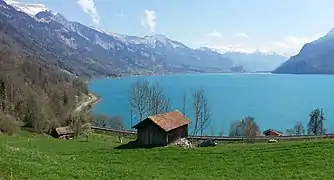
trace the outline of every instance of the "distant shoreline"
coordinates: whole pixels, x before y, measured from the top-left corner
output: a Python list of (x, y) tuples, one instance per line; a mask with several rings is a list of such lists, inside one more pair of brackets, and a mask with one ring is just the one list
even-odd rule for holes
[(216, 73), (174, 73), (156, 74), (146, 74), (130, 75), (126, 75), (114, 77), (105, 77), (95, 78), (89, 79), (87, 83), (89, 83), (96, 80), (111, 79), (118, 79), (132, 77), (142, 77), (159, 76), (165, 76), (182, 75), (233, 75), (250, 74), (274, 74), (270, 72), (242, 72), (244, 73), (236, 72), (218, 72)]
[(97, 78), (93, 80), (108, 79), (118, 79), (130, 77), (142, 77), (159, 76), (166, 76), (185, 75), (294, 75), (298, 76), (317, 75), (324, 75), (328, 76), (333, 75), (334, 77), (334, 74), (309, 74), (291, 73), (281, 73), (263, 72), (219, 72), (215, 73), (175, 73), (157, 74), (148, 74), (132, 75), (128, 75), (117, 77), (113, 77)]

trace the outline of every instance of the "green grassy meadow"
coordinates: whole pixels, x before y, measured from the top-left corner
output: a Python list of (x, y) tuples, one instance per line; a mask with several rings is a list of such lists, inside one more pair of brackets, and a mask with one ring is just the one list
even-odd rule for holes
[(334, 179), (334, 140), (287, 142), (279, 142), (275, 144), (260, 143), (254, 144), (221, 144), (216, 147), (188, 149), (174, 148), (132, 149), (121, 150), (113, 148), (119, 145), (117, 137), (96, 134), (91, 136), (87, 143), (84, 139), (66, 140), (53, 139), (45, 135), (34, 135), (26, 133), (16, 137), (0, 136), (0, 179), (9, 179), (12, 173), (12, 179), (22, 180), (27, 179), (60, 179), (64, 180), (75, 179), (86, 180), (99, 179), (198, 179), (256, 179)]

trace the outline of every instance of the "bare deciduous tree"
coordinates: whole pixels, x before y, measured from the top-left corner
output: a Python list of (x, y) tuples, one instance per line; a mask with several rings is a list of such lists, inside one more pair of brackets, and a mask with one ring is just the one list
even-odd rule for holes
[[(50, 64), (41, 59), (37, 56), (27, 55), (23, 55), (18, 58), (16, 56), (11, 56), (12, 52), (8, 51), (7, 55), (2, 54), (0, 58), (0, 112), (6, 115), (13, 117), (22, 125), (28, 127), (37, 132), (49, 132), (53, 129), (62, 125), (67, 125), (65, 121), (76, 107), (77, 103), (75, 95), (80, 94), (88, 93), (87, 83), (75, 83), (79, 79), (65, 74), (57, 70), (59, 68), (50, 68)], [(11, 124), (15, 127), (15, 122)]]
[[(90, 122), (90, 117), (88, 113), (86, 112), (77, 112), (79, 113), (74, 113), (68, 118), (67, 122), (74, 132), (74, 136), (77, 137), (82, 135), (86, 137), (86, 141), (88, 141), (89, 135), (92, 134), (92, 125)], [(94, 123), (94, 120), (93, 121)]]
[(143, 120), (146, 117), (150, 115), (154, 115), (166, 112), (170, 109), (170, 99), (165, 96), (163, 91), (159, 84), (152, 85), (147, 81), (137, 81), (132, 85), (131, 94), (131, 115), (133, 112), (138, 119), (139, 117), (139, 121)]
[(286, 129), (286, 134), (290, 136), (297, 136), (304, 135), (305, 133), (305, 129), (301, 122), (297, 122), (294, 126), (293, 128)]
[(83, 132), (83, 128), (82, 127), (86, 122), (86, 114), (82, 113), (76, 113), (72, 115), (68, 118), (68, 120), (69, 126), (73, 129), (74, 133), (75, 138), (76, 137), (80, 136)]
[(93, 120), (93, 125), (99, 127), (106, 128), (108, 125), (108, 117), (104, 115), (94, 115)]
[(193, 135), (197, 135), (200, 132), (201, 137), (203, 135), (203, 131), (205, 130), (208, 123), (210, 119), (211, 115), (211, 113), (208, 105), (208, 101), (204, 94), (204, 90), (202, 89), (193, 93), (193, 105), (195, 116), (195, 122)]
[(162, 88), (158, 85), (160, 84), (156, 84), (149, 87), (149, 102), (148, 115), (154, 115), (166, 112), (170, 109), (170, 100), (164, 94)]
[(149, 94), (150, 94), (149, 90), (150, 86), (148, 81), (141, 81), (139, 80), (134, 83), (131, 88), (131, 103), (132, 113), (133, 111), (138, 119), (139, 117), (139, 121), (143, 120), (144, 117), (148, 110), (149, 98)]
[(120, 116), (113, 116), (109, 117), (105, 115), (94, 115), (93, 120), (93, 124), (94, 126), (106, 128), (106, 127), (114, 129), (120, 130), (124, 129), (124, 119)]
[(298, 122), (294, 125), (294, 129), (295, 135), (300, 136), (300, 135), (304, 135), (305, 133), (305, 129), (301, 122)]
[(0, 132), (10, 135), (12, 135), (16, 133), (20, 130), (20, 125), (18, 121), (13, 116), (6, 114), (2, 114), (4, 113), (0, 112)]
[(48, 129), (47, 125), (49, 120), (47, 115), (48, 113), (47, 112), (48, 110), (46, 105), (42, 103), (44, 102), (41, 99), (44, 97), (38, 97), (37, 94), (32, 93), (27, 99), (25, 102), (26, 102), (24, 109), (25, 110), (24, 113), (23, 121), (27, 126), (31, 127), (37, 132), (42, 132), (47, 130)]
[(187, 95), (185, 92), (183, 95), (182, 109), (182, 113), (186, 116), (186, 105)]
[(108, 119), (109, 125), (109, 127), (113, 128), (111, 129), (123, 130), (124, 128), (124, 121), (122, 117), (120, 116), (113, 116)]
[(242, 128), (240, 126), (240, 121), (236, 121), (234, 122), (230, 125), (229, 134), (230, 137), (236, 137), (243, 136), (244, 134)]
[(232, 123), (230, 129), (230, 136), (233, 137), (243, 136), (244, 137), (256, 137), (259, 133), (259, 128), (255, 121), (256, 120), (252, 117), (248, 116), (242, 119), (243, 120), (237, 121)]
[(82, 125), (82, 136), (83, 134), (86, 138), (87, 143), (89, 139), (89, 137), (93, 132), (92, 131), (91, 124), (90, 123), (86, 123)]
[(249, 116), (244, 118), (243, 117), (242, 124), (245, 128), (245, 136), (248, 137), (256, 137), (259, 133), (259, 128), (255, 121), (255, 118)]
[(290, 136), (294, 136), (295, 134), (295, 132), (293, 128), (288, 128), (290, 129), (286, 129), (286, 133), (285, 131), (286, 135)]

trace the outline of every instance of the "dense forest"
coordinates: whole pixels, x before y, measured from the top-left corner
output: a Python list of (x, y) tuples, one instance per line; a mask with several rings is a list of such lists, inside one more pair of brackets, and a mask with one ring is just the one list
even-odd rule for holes
[(37, 56), (31, 55), (15, 54), (11, 51), (4, 50), (0, 52), (0, 132), (5, 133), (12, 134), (22, 126), (27, 127), (37, 132), (49, 132), (52, 128), (64, 125), (68, 125), (70, 117), (78, 102), (83, 95), (88, 93), (87, 85), (80, 79), (62, 72), (55, 66), (50, 64), (46, 61), (41, 59)]

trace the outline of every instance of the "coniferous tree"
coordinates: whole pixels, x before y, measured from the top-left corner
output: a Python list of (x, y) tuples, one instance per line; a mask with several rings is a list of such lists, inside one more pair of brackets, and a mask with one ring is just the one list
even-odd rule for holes
[(323, 122), (325, 119), (324, 114), (322, 109), (317, 108), (310, 113), (310, 117), (308, 125), (308, 134), (313, 135), (322, 135), (324, 132)]

